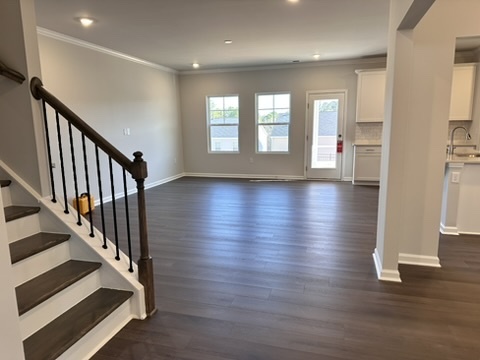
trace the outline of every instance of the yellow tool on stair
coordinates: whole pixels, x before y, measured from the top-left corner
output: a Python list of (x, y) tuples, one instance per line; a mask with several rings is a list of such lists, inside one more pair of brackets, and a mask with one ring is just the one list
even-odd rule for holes
[[(91, 194), (89, 198), (88, 193), (82, 193), (78, 198), (74, 198), (73, 201), (73, 207), (80, 212), (81, 216), (87, 214), (90, 210), (94, 210), (95, 206), (94, 202), (94, 198)], [(89, 209), (88, 197), (90, 201), (90, 207)]]

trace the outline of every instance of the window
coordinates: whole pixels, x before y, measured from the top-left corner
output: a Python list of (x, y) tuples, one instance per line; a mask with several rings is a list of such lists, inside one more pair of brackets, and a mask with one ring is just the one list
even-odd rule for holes
[(257, 112), (257, 152), (288, 152), (289, 148), (290, 103), (290, 93), (278, 93), (276, 94), (257, 94), (256, 98)]
[(233, 152), (238, 153), (238, 137), (239, 115), (239, 97), (236, 95), (231, 95), (227, 96), (209, 96), (207, 99), (207, 118), (209, 137), (209, 152)]

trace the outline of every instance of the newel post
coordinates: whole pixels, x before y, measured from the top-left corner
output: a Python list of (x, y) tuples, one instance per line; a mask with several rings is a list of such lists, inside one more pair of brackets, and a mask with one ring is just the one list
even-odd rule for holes
[(144, 155), (140, 152), (135, 152), (131, 171), (133, 179), (137, 182), (137, 187), (138, 213), (139, 219), (140, 253), (140, 258), (138, 262), (139, 278), (140, 283), (144, 286), (146, 311), (147, 316), (151, 316), (156, 312), (153, 269), (153, 262), (149, 252), (147, 225), (147, 219), (144, 182), (147, 175), (147, 164), (142, 157)]

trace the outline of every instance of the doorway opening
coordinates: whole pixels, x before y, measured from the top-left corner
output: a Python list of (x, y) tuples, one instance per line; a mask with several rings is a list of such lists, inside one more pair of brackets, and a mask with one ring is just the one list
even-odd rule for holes
[(335, 92), (313, 93), (308, 93), (307, 125), (306, 150), (306, 179), (319, 179), (340, 180), (342, 175), (343, 145), (343, 140), (342, 136), (344, 124), (345, 103), (346, 91), (337, 91)]

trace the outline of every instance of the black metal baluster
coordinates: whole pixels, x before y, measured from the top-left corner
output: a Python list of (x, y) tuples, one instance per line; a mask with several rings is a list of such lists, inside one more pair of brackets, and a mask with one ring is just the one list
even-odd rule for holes
[(96, 159), (97, 171), (98, 183), (100, 203), (101, 219), (102, 226), (103, 242), (103, 248), (106, 249), (108, 248), (107, 243), (106, 233), (105, 226), (105, 220), (104, 209), (103, 194), (101, 176), (101, 171), (98, 147), (99, 146), (95, 145), (95, 151)]
[(84, 164), (85, 176), (87, 195), (88, 208), (89, 212), (90, 232), (89, 236), (94, 238), (94, 229), (93, 222), (92, 207), (90, 201), (91, 197), (89, 179), (88, 162), (87, 164), (88, 158), (87, 159), (85, 136), (82, 132), (82, 145)]
[(50, 178), (52, 197), (52, 202), (55, 203), (57, 202), (56, 197), (55, 189), (55, 185), (53, 173), (53, 165), (51, 151), (50, 137), (47, 117), (47, 113), (45, 100), (42, 100), (43, 115), (44, 121), (46, 139), (47, 151), (49, 166)]
[(128, 201), (127, 184), (126, 175), (126, 171), (123, 167), (123, 175), (124, 193), (125, 203), (126, 221), (127, 235), (127, 239), (129, 262), (129, 272), (133, 272), (132, 248), (131, 241), (130, 221), (129, 216), (129, 206)]
[(115, 241), (116, 249), (116, 255), (115, 259), (120, 261), (119, 250), (118, 229), (117, 221), (116, 208), (115, 194), (114, 183), (113, 170), (112, 159), (109, 155), (109, 160), (110, 180), (111, 184), (112, 206), (113, 215), (114, 227)]
[(65, 214), (69, 214), (68, 203), (68, 198), (66, 185), (65, 172), (64, 160), (63, 153), (62, 139), (61, 134), (61, 130), (58, 111), (56, 111), (56, 120), (57, 134), (59, 150), (59, 153), (61, 169), (62, 182), (64, 197), (64, 205), (65, 209), (64, 212)]
[(80, 211), (80, 207), (78, 201), (79, 197), (78, 186), (77, 174), (76, 169), (76, 165), (73, 140), (72, 126), (70, 122), (69, 121), (68, 126), (70, 142), (70, 146), (72, 162), (72, 166), (74, 182), (75, 196), (75, 201), (77, 201), (77, 215), (78, 213), (77, 221), (77, 225), (81, 226), (82, 224)]

